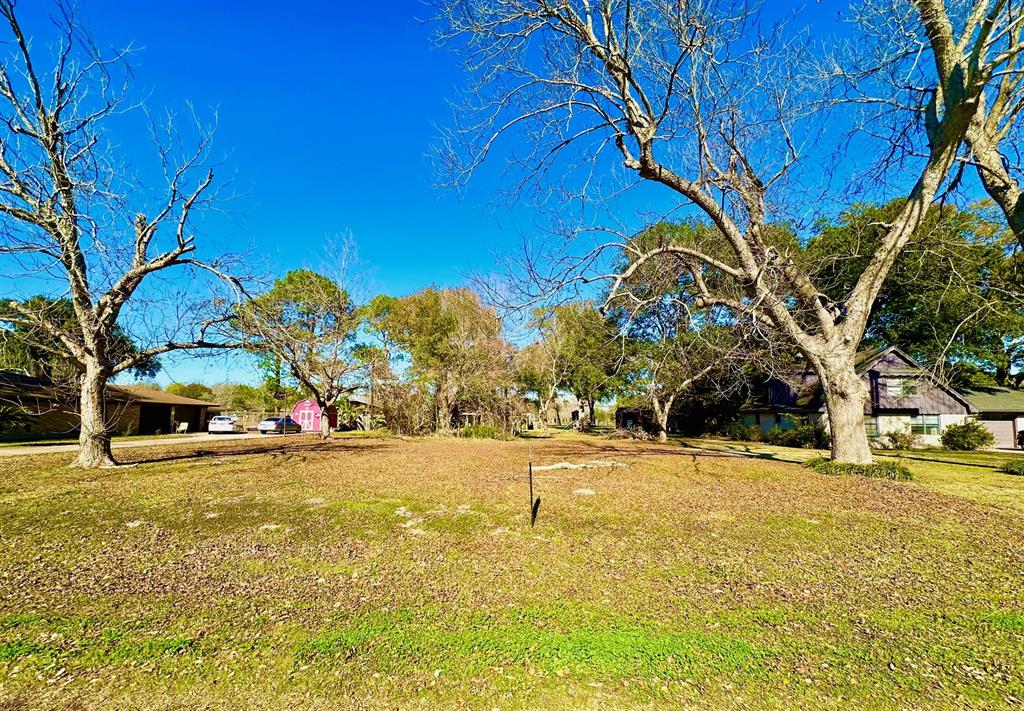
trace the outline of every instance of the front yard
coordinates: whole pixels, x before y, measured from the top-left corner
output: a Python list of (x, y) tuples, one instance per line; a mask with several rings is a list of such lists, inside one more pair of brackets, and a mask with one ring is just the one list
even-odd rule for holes
[[(950, 451), (938, 449), (917, 449), (905, 451), (874, 451), (877, 458), (899, 460), (912, 471), (915, 484), (935, 490), (979, 501), (1011, 507), (1024, 511), (1024, 477), (1006, 475), (998, 470), (1007, 461), (1024, 459), (1022, 454), (1000, 451)], [(802, 463), (819, 456), (828, 456), (828, 451), (780, 447), (761, 443), (699, 438), (679, 439), (682, 444), (708, 451), (733, 453), (776, 461)]]
[[(1024, 699), (1024, 481), (994, 472), (998, 462), (906, 456), (916, 481), (904, 483), (825, 477), (783, 460), (805, 452), (756, 445), (755, 457), (561, 434), (551, 439), (513, 442), (345, 437), (323, 444), (312, 438), (207, 442), (119, 452), (144, 462), (133, 468), (88, 473), (65, 469), (66, 453), (0, 459), (0, 703), (15, 708), (393, 708), (399, 706), (494, 708), (773, 707), (961, 708), (1006, 705)], [(536, 464), (586, 464), (587, 468), (540, 469), (535, 483), (542, 502), (536, 529), (529, 528), (526, 464), (530, 452)]]

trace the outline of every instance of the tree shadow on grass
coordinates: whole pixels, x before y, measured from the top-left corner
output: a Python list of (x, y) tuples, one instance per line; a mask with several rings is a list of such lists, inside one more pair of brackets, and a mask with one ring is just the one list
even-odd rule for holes
[(308, 460), (311, 455), (323, 455), (350, 452), (380, 451), (394, 448), (393, 444), (383, 441), (365, 442), (358, 444), (330, 440), (326, 442), (317, 440), (298, 443), (268, 442), (235, 448), (205, 448), (201, 447), (185, 451), (155, 452), (148, 457), (143, 449), (138, 452), (143, 456), (136, 458), (125, 458), (121, 463), (128, 465), (139, 465), (194, 460), (224, 460), (259, 455), (270, 455), (276, 460), (282, 460), (286, 463), (294, 461), (303, 462)]
[(738, 451), (723, 451), (700, 448), (677, 440), (669, 443), (647, 442), (635, 440), (603, 440), (596, 438), (569, 442), (561, 441), (556, 444), (539, 448), (536, 453), (545, 458), (593, 456), (664, 457), (716, 458), (729, 459), (752, 457), (767, 459), (788, 463), (794, 463), (768, 452)]
[(886, 452), (874, 452), (875, 456), (880, 456), (900, 460), (911, 460), (934, 464), (952, 465), (966, 467), (978, 468), (994, 470), (998, 470), (1001, 465), (996, 463), (989, 463), (969, 462), (923, 456), (903, 451), (890, 453)]

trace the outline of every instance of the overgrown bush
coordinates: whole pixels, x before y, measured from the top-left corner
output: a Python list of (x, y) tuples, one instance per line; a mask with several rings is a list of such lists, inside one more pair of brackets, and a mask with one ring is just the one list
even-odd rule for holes
[(486, 424), (466, 425), (457, 431), (458, 436), (465, 438), (488, 439), (507, 439), (505, 433), (495, 426)]
[(820, 473), (831, 476), (854, 475), (873, 478), (902, 481), (912, 479), (912, 474), (906, 466), (896, 461), (880, 461), (869, 464), (859, 464), (835, 462), (824, 457), (819, 457), (807, 462), (806, 466)]
[(900, 450), (909, 450), (920, 446), (923, 442), (922, 437), (918, 434), (913, 433), (909, 426), (905, 430), (890, 431), (876, 441), (883, 449)]
[(1003, 464), (999, 471), (1008, 474), (1018, 476), (1024, 476), (1024, 460), (1018, 460), (1009, 461)]
[(781, 446), (797, 448), (816, 448), (821, 449), (830, 447), (830, 438), (824, 427), (818, 424), (804, 424), (786, 429), (775, 427), (764, 434), (764, 441), (770, 444)]
[(761, 427), (755, 424), (749, 425), (741, 421), (736, 421), (726, 426), (723, 433), (729, 438), (738, 441), (742, 441), (757, 442), (762, 441), (763, 433)]
[(995, 436), (977, 420), (967, 420), (962, 423), (948, 425), (941, 434), (941, 442), (943, 447), (948, 450), (969, 451), (990, 447), (995, 444)]
[(379, 423), (396, 434), (407, 436), (417, 436), (429, 434), (434, 430), (435, 420), (435, 407), (427, 391), (412, 384), (395, 381), (388, 381), (377, 384), (374, 401), (378, 409), (375, 415), (374, 429)]

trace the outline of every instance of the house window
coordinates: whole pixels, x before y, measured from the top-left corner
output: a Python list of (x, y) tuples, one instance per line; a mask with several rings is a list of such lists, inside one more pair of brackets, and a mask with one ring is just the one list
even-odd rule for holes
[(911, 417), (911, 431), (913, 434), (926, 435), (937, 435), (939, 432), (939, 415), (917, 415)]
[(873, 417), (864, 418), (864, 426), (867, 437), (873, 438), (878, 436), (878, 423), (877, 418)]
[(889, 397), (897, 398), (915, 395), (917, 394), (917, 385), (915, 381), (911, 379), (899, 378), (891, 378), (886, 380), (886, 392)]

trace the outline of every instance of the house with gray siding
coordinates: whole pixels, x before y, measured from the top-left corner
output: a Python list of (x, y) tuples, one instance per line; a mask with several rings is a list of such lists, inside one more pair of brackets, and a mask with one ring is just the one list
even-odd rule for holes
[[(921, 436), (924, 444), (938, 444), (941, 431), (951, 423), (958, 423), (978, 414), (978, 408), (963, 394), (937, 380), (905, 353), (895, 346), (860, 352), (857, 357), (856, 367), (870, 394), (864, 410), (865, 428), (869, 437), (876, 438), (894, 431), (910, 431)], [(827, 427), (827, 413), (823, 392), (816, 374), (810, 368), (795, 371), (785, 378), (772, 377), (758, 388), (739, 412), (747, 424), (758, 425), (766, 432), (774, 427), (787, 428), (798, 424), (820, 422)]]

